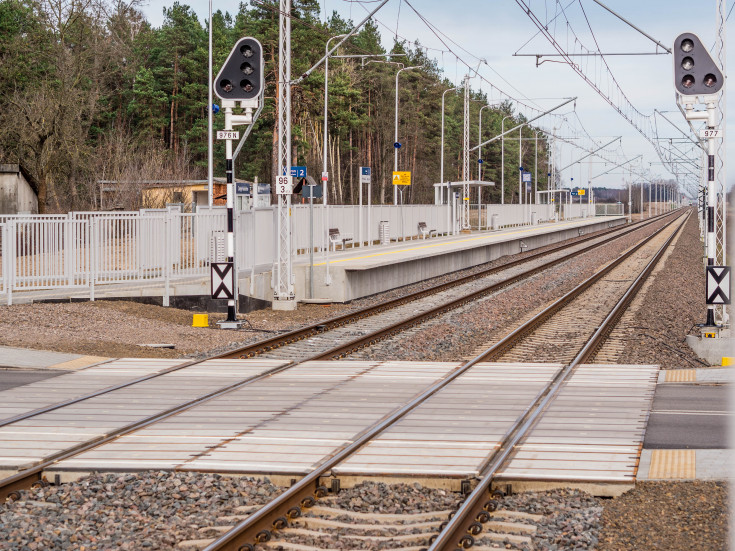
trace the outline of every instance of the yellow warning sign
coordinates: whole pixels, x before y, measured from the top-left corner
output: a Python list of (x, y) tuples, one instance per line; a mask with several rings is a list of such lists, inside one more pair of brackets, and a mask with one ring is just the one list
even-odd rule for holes
[(392, 181), (393, 185), (402, 185), (407, 186), (411, 185), (411, 171), (401, 171), (397, 172), (392, 172)]
[(578, 189), (578, 195), (582, 196), (586, 194), (586, 190), (584, 189)]

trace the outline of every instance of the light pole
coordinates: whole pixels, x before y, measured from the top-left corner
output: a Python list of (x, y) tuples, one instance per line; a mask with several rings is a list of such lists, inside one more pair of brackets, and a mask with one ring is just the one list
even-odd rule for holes
[(504, 121), (507, 119), (512, 117), (510, 114), (502, 119), (501, 124), (501, 205), (504, 204), (504, 135), (505, 131), (504, 130)]
[[(324, 66), (325, 78), (324, 101), (324, 125), (323, 148), (323, 169), (322, 173), (323, 191), (323, 209), (324, 213), (322, 221), (322, 239), (326, 239), (326, 234), (330, 224), (329, 213), (328, 190), (328, 139), (328, 80), (329, 44), (331, 40), (338, 38), (344, 38), (347, 34), (341, 34), (329, 38), (326, 43), (325, 48), (325, 57)], [(330, 286), (331, 282), (329, 252), (329, 243), (327, 239), (325, 248), (326, 254), (326, 267), (325, 284)], [(313, 281), (313, 259), (310, 267), (310, 271)], [(310, 201), (313, 202), (313, 189), (310, 194)], [(326, 224), (326, 229), (323, 225)]]
[(522, 166), (523, 168), (522, 157), (522, 126), (519, 130), (519, 156), (518, 160), (519, 172), (519, 205), (522, 205), (524, 203), (523, 198), (523, 186), (522, 177), (523, 171)]
[[(442, 186), (442, 191), (445, 182), (444, 175), (444, 155), (445, 133), (445, 97), (447, 92), (454, 91), (460, 87), (454, 87), (444, 91), (442, 95), (441, 124), (441, 138), (440, 161), (440, 179)], [(451, 190), (447, 184), (447, 230), (448, 234), (453, 228), (451, 221), (451, 196), (450, 198)]]
[[(399, 99), (398, 90), (399, 76), (402, 71), (420, 68), (424, 66), (412, 66), (408, 67), (403, 67), (397, 71), (395, 78), (395, 124), (394, 141), (394, 171), (398, 172), (398, 148), (395, 144), (398, 144), (398, 115)], [(394, 205), (397, 205), (397, 192), (395, 184), (393, 187), (393, 201)]]
[(534, 178), (534, 191), (533, 200), (534, 198), (533, 204), (537, 203), (538, 191), (538, 136), (540, 131), (535, 131), (535, 155)]

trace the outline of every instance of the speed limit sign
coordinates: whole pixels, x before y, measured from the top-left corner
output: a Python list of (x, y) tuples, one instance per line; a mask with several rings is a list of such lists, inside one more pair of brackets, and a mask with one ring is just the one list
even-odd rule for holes
[(290, 176), (279, 176), (276, 180), (276, 195), (288, 195), (292, 194), (292, 185)]

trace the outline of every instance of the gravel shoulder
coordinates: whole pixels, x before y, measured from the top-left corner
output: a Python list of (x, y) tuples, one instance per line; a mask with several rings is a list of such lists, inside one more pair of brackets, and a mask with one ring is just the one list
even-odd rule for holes
[(647, 290), (641, 307), (635, 312), (633, 325), (637, 330), (631, 337), (620, 362), (632, 364), (658, 364), (668, 369), (708, 367), (707, 363), (697, 357), (685, 341), (687, 334), (698, 334), (697, 324), (703, 323), (706, 319), (705, 290), (705, 271), (702, 262), (702, 244), (699, 237), (699, 228), (696, 216), (692, 215), (687, 222), (672, 251), (665, 260), (662, 269), (658, 271)]

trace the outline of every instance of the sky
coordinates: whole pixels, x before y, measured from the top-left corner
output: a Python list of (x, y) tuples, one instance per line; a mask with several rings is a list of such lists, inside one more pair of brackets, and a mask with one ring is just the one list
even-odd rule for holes
[[(628, 166), (638, 173), (669, 179), (675, 177), (660, 160), (655, 148), (568, 65), (558, 57), (542, 58), (549, 60), (536, 67), (536, 57), (513, 55), (555, 53), (554, 49), (519, 4), (526, 4), (543, 24), (547, 24), (562, 48), (570, 52), (600, 51), (604, 53), (649, 54), (662, 50), (652, 41), (607, 11), (593, 0), (416, 0), (390, 0), (376, 15), (385, 48), (390, 48), (395, 37), (426, 46), (428, 55), (437, 60), (446, 77), (459, 85), (467, 72), (474, 76), (470, 85), (487, 93), (490, 99), (499, 100), (511, 96), (529, 106), (518, 108), (529, 118), (562, 103), (566, 98), (577, 97), (577, 101), (533, 123), (581, 146), (576, 147), (557, 140), (557, 167), (568, 165), (619, 135), (622, 139), (601, 151), (606, 160), (592, 156), (562, 172), (564, 186), (591, 181), (597, 186), (624, 187), (635, 175), (628, 172)], [(604, 90), (615, 90), (610, 73), (643, 121), (657, 110), (692, 137), (675, 102), (672, 55), (605, 55), (610, 72), (606, 71), (599, 57), (574, 57), (585, 61), (584, 73)], [(715, 44), (717, 0), (600, 0), (655, 40), (671, 48), (676, 37), (683, 32), (695, 32), (707, 47)], [(378, 1), (320, 0), (323, 18), (335, 11), (357, 23), (378, 5)], [(656, 116), (656, 136), (684, 141), (689, 138), (661, 117)], [(153, 26), (161, 26), (163, 8), (173, 2), (152, 0), (142, 10)], [(203, 23), (208, 17), (208, 0), (180, 0), (191, 6)], [(237, 4), (213, 0), (213, 10), (237, 12)], [(613, 167), (640, 155), (639, 159), (620, 170)], [(626, 103), (618, 92), (613, 92), (613, 102), (621, 106)], [(728, 189), (735, 181), (735, 166), (727, 175)], [(727, 47), (727, 56), (735, 62), (733, 47)], [(735, 116), (735, 104), (727, 114), (730, 123)], [(726, 151), (733, 151), (734, 143), (725, 142)], [(728, 27), (735, 22), (735, 13), (727, 23)], [(683, 149), (683, 143), (673, 143)]]

